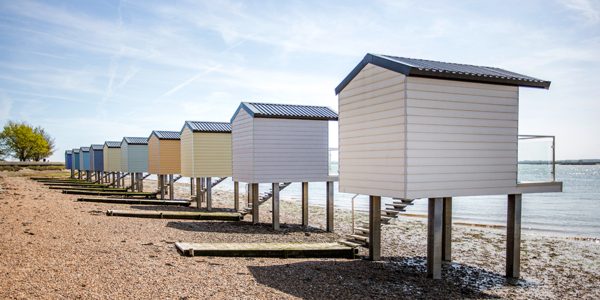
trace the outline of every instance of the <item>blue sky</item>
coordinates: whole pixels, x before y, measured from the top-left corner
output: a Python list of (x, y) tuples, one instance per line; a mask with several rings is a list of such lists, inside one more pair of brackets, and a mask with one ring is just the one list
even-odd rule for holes
[(0, 123), (19, 119), (45, 128), (55, 137), (59, 150), (50, 160), (62, 161), (64, 150), (129, 136), (148, 136), (152, 130), (180, 130), (185, 120), (228, 121), (241, 101), (326, 105), (338, 109), (334, 89), (367, 52), (497, 67), (552, 81), (550, 90), (520, 88), (520, 134), (557, 135), (557, 159), (600, 158), (600, 0), (518, 1), (327, 1), (69, 1), (10, 1), (0, 0)]

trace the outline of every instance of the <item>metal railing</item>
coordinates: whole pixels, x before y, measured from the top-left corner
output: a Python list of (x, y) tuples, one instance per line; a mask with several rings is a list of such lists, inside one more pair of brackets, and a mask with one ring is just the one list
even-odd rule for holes
[[(551, 172), (552, 182), (556, 181), (556, 171), (555, 148), (555, 136), (537, 135), (518, 135), (518, 165), (551, 165)], [(544, 174), (530, 174), (540, 176)]]

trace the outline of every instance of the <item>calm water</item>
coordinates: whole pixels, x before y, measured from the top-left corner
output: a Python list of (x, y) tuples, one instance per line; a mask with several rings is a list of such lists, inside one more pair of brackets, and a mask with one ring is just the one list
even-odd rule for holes
[[(556, 180), (563, 182), (563, 193), (529, 194), (523, 194), (522, 226), (525, 230), (530, 229), (543, 234), (600, 238), (600, 165), (583, 166), (579, 165), (556, 165)], [(507, 204), (506, 195), (499, 196), (457, 197), (453, 199), (453, 221), (460, 222), (499, 225), (505, 225)], [(550, 167), (543, 165), (519, 165), (519, 180), (550, 180)], [(310, 204), (324, 205), (326, 193), (325, 183), (310, 183), (309, 188), (309, 200)], [(281, 198), (289, 200), (301, 200), (301, 183), (294, 183), (281, 192)], [(350, 209), (352, 194), (339, 193), (335, 182), (335, 206)], [(406, 212), (416, 214), (427, 214), (427, 199), (416, 199), (413, 206), (408, 207)], [(368, 195), (359, 195), (355, 200), (355, 210), (368, 211)], [(225, 189), (233, 189), (233, 184), (231, 180), (227, 180), (220, 184), (218, 188)], [(270, 184), (260, 184), (260, 192), (270, 190)], [(391, 202), (392, 198), (383, 198), (383, 202), (387, 203)], [(183, 179), (179, 182), (189, 183), (189, 179)], [(240, 189), (246, 186), (241, 184)]]

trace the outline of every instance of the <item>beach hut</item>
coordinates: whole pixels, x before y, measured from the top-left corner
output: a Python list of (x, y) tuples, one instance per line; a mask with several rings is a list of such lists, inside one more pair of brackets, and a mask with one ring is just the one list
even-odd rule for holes
[(80, 150), (79, 148), (75, 148), (73, 149), (72, 150), (72, 163), (73, 169), (78, 171), (78, 179), (81, 179), (81, 175), (80, 158)]
[(87, 180), (91, 180), (90, 161), (90, 151), (89, 147), (81, 147), (80, 150), (80, 156), (79, 154), (80, 162), (80, 166), (82, 171), (85, 171), (86, 179)]
[(72, 150), (66, 150), (65, 153), (65, 168), (71, 171), (71, 178), (75, 177), (74, 176), (74, 170), (72, 164)]
[(90, 167), (91, 171), (95, 173), (96, 180), (99, 184), (103, 182), (104, 165), (103, 163), (104, 159), (103, 152), (103, 144), (92, 144), (90, 147)]
[(407, 200), (426, 197), (429, 201), (427, 255), (427, 273), (430, 278), (441, 278), (441, 261), (451, 261), (451, 251), (452, 197), (487, 195), (508, 195), (507, 276), (519, 278), (521, 195), (525, 193), (560, 192), (563, 185), (559, 182), (517, 182), (518, 121), (519, 87), (549, 88), (550, 82), (496, 68), (414, 59), (384, 55), (368, 54), (335, 89), (339, 102), (339, 191), (346, 193), (370, 195), (370, 207), (368, 237), (369, 257), (373, 260), (380, 259), (381, 196)]
[(117, 141), (106, 141), (103, 146), (103, 170), (106, 172), (110, 172), (111, 180), (113, 186), (120, 187), (122, 182), (121, 177), (121, 142)]
[(121, 143), (121, 171), (129, 173), (131, 177), (132, 191), (143, 191), (143, 181), (142, 177), (144, 172), (148, 172), (148, 138), (144, 137), (124, 137)]
[(159, 187), (161, 194), (160, 198), (164, 200), (165, 188), (164, 184), (166, 176), (169, 176), (169, 198), (174, 200), (174, 174), (181, 174), (181, 151), (180, 132), (174, 131), (153, 131), (148, 139), (148, 172), (151, 174), (158, 174), (158, 179)]
[[(202, 201), (206, 201), (207, 209), (212, 211), (212, 187), (221, 182), (226, 178), (231, 176), (232, 169), (231, 140), (231, 124), (227, 122), (215, 122), (185, 121), (180, 133), (181, 137), (181, 175), (196, 179), (196, 199), (199, 208)], [(213, 177), (220, 177), (215, 182), (211, 181)]]
[(328, 107), (318, 106), (254, 103), (242, 102), (231, 119), (232, 129), (232, 177), (234, 182), (246, 182), (250, 184), (251, 206), (248, 210), (252, 213), (253, 222), (258, 223), (258, 206), (260, 202), (258, 194), (258, 183), (272, 183), (272, 191), (265, 196), (261, 200), (273, 198), (273, 229), (279, 229), (279, 190), (293, 182), (302, 182), (303, 199), (302, 220), (303, 225), (308, 225), (308, 182), (326, 182), (327, 192), (326, 214), (327, 218), (326, 231), (333, 231), (333, 182), (338, 179), (329, 175), (329, 148), (328, 121), (337, 120), (337, 113)]

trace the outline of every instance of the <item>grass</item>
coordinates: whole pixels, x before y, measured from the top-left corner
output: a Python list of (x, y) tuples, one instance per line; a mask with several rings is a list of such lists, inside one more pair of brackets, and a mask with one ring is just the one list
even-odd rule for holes
[(8, 171), (15, 172), (19, 171), (23, 169), (29, 169), (35, 171), (57, 170), (65, 170), (64, 164), (63, 166), (29, 166), (25, 167), (17, 166), (0, 166), (0, 171)]
[(52, 177), (63, 176), (67, 176), (70, 174), (66, 172), (63, 173), (57, 173), (47, 174), (31, 173), (27, 173), (11, 175), (7, 175), (10, 177), (29, 177), (33, 176), (40, 177)]

